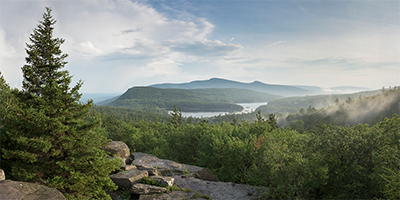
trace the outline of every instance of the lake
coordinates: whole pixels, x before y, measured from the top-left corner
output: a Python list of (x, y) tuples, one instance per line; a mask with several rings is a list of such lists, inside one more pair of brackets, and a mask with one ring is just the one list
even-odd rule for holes
[[(232, 114), (234, 113), (226, 112), (182, 112), (182, 116), (184, 117), (188, 117), (191, 116), (196, 118), (209, 117), (228, 114)], [(265, 105), (269, 102), (261, 102), (257, 103), (235, 103), (245, 108), (243, 110), (239, 112), (235, 112), (234, 114), (242, 114), (254, 112), (259, 106)], [(169, 113), (171, 112), (173, 111), (169, 111)]]

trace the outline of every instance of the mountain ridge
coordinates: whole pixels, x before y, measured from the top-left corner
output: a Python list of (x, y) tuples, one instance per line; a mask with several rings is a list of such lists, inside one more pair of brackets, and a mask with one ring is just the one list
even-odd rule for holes
[(309, 95), (316, 94), (316, 92), (292, 86), (286, 85), (267, 84), (256, 80), (256, 81), (250, 83), (246, 83), (219, 78), (212, 78), (207, 80), (199, 80), (193, 81), (186, 83), (165, 83), (149, 85), (149, 87), (153, 87), (165, 89), (169, 88), (182, 89), (189, 89), (212, 88), (232, 88), (253, 90), (259, 92), (267, 93), (276, 95), (285, 96), (296, 96)]

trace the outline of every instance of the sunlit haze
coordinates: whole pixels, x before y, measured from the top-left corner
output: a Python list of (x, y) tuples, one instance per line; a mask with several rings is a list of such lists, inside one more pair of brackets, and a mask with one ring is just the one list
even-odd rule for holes
[(197, 0), (154, 0), (133, 1), (125, 0), (88, 0), (82, 1), (28, 0), (8, 1), (0, 0), (0, 70), (10, 86), (20, 88), (22, 84), (22, 73), (21, 68), (25, 63), (25, 43), (29, 42), (29, 36), (42, 18), (46, 7), (51, 7), (53, 16), (57, 21), (55, 28), (54, 37), (64, 38), (65, 42), (60, 48), (68, 55), (66, 68), (74, 77), (74, 83), (81, 79), (85, 82), (80, 92), (89, 93), (121, 93), (134, 86), (143, 86), (160, 83), (178, 83), (209, 79), (215, 77), (244, 82), (252, 82), (256, 80), (269, 84), (296, 85), (308, 85), (324, 87), (347, 86), (355, 86), (376, 89), (400, 84), (400, 1), (377, 1), (300, 1), (248, 0), (244, 1), (222, 0), (209, 1)]

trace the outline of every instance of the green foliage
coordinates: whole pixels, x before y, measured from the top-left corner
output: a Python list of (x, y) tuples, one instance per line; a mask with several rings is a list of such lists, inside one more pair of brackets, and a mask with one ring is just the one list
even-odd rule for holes
[[(298, 198), (306, 199), (337, 198), (365, 198), (363, 199), (398, 197), (397, 189), (399, 173), (398, 169), (400, 131), (398, 114), (373, 126), (363, 125), (351, 126), (340, 126), (328, 125), (321, 121), (316, 121), (313, 129), (307, 130), (302, 128), (302, 133), (289, 128), (285, 129), (273, 128), (275, 116), (270, 115), (266, 121), (259, 111), (254, 117), (258, 120), (251, 123), (247, 121), (214, 123), (203, 121), (176, 126), (167, 123), (133, 122), (122, 122), (134, 127), (126, 133), (126, 137), (135, 138), (134, 143), (130, 142), (130, 148), (142, 152), (150, 153), (161, 158), (208, 168), (222, 181), (247, 184), (267, 187), (262, 195), (266, 199), (279, 198), (291, 199)], [(313, 113), (318, 111), (309, 106), (303, 113)]]
[[(363, 123), (374, 124), (386, 117), (390, 117), (394, 114), (400, 114), (400, 87), (393, 87), (381, 93), (369, 97), (354, 99), (350, 97), (343, 103), (339, 103), (336, 99), (336, 103), (328, 107), (317, 109), (309, 106), (307, 110), (301, 109), (295, 114), (289, 114), (286, 118), (292, 129), (301, 130), (302, 128), (310, 130), (317, 124), (318, 120), (323, 119), (327, 124), (346, 125), (355, 125), (359, 123)], [(303, 122), (303, 127), (299, 124)]]
[(122, 107), (101, 106), (97, 106), (95, 105), (90, 108), (90, 114), (96, 115), (98, 112), (100, 117), (110, 116), (111, 115), (115, 116), (116, 119), (126, 121), (140, 122), (142, 120), (150, 122), (159, 122), (157, 121), (165, 122), (169, 121), (169, 117), (168, 112), (159, 110), (159, 112), (148, 111), (136, 110), (130, 108)]
[(44, 20), (33, 30), (26, 51), (28, 55), (26, 59), (27, 64), (22, 67), (24, 78), (22, 91), (15, 89), (10, 91), (2, 82), (2, 89), (6, 93), (2, 95), (1, 124), (1, 147), (2, 165), (12, 179), (26, 181), (42, 180), (47, 186), (55, 187), (61, 191), (69, 198), (85, 199), (98, 198), (110, 198), (103, 189), (116, 189), (116, 186), (109, 177), (109, 173), (120, 167), (118, 161), (108, 159), (103, 147), (109, 142), (99, 130), (99, 119), (86, 117), (92, 102), (84, 103), (78, 102), (81, 94), (77, 93), (83, 82), (80, 82), (71, 89), (70, 85), (72, 76), (66, 71), (60, 71), (67, 62), (63, 60), (68, 56), (62, 53), (60, 46), (65, 40), (52, 37), (55, 21), (51, 15), (51, 9), (47, 8), (47, 10), (43, 15)]
[(185, 90), (187, 89), (162, 89), (150, 87), (134, 87), (131, 88), (117, 99), (106, 105), (111, 106), (128, 107), (141, 110), (153, 108), (163, 110), (172, 110), (174, 105), (176, 105), (181, 108), (185, 112), (195, 112), (230, 111), (228, 112), (240, 111), (244, 108), (233, 103), (263, 102), (278, 98), (278, 96), (244, 89), (221, 88), (199, 89)]
[(174, 126), (177, 127), (182, 125), (183, 123), (183, 121), (181, 107), (178, 111), (177, 106), (178, 105), (174, 105), (174, 108), (170, 114), (170, 119), (169, 123)]

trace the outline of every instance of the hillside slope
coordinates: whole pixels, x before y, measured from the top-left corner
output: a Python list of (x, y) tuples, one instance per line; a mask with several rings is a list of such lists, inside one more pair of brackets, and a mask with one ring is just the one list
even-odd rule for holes
[(133, 87), (119, 97), (115, 100), (107, 104), (107, 106), (112, 106), (129, 107), (144, 110), (152, 108), (161, 109), (172, 110), (174, 105), (182, 108), (182, 111), (188, 112), (203, 111), (240, 111), (244, 108), (233, 103), (244, 103), (265, 102), (276, 99), (281, 98), (280, 96), (243, 89), (223, 88), (195, 89), (190, 90), (186, 89), (163, 89), (151, 87)]
[(310, 107), (321, 108), (329, 106), (335, 104), (335, 100), (337, 99), (341, 102), (345, 101), (349, 98), (353, 99), (357, 99), (375, 95), (382, 91), (377, 90), (371, 91), (361, 92), (350, 94), (343, 94), (321, 95), (310, 96), (298, 97), (289, 97), (275, 100), (271, 101), (265, 106), (261, 106), (256, 110), (261, 110), (262, 112), (271, 113), (295, 113), (299, 111), (299, 109), (304, 108)]
[(286, 119), (290, 125), (295, 127), (302, 123), (304, 128), (309, 129), (313, 127), (319, 120), (323, 119), (326, 123), (340, 125), (351, 125), (361, 123), (373, 124), (384, 119), (386, 117), (391, 118), (393, 114), (400, 115), (400, 88), (396, 88), (378, 92), (380, 93), (372, 96), (356, 99), (349, 98), (344, 101), (338, 101), (333, 105), (319, 109), (311, 108), (305, 109), (301, 109), (298, 113), (287, 116)]

